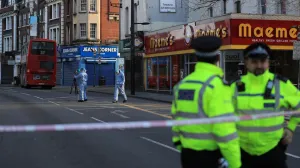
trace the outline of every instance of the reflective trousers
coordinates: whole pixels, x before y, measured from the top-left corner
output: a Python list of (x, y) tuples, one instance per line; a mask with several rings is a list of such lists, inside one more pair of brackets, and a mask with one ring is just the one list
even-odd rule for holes
[(87, 95), (86, 94), (87, 88), (87, 84), (81, 84), (80, 83), (79, 88), (78, 100), (87, 100)]

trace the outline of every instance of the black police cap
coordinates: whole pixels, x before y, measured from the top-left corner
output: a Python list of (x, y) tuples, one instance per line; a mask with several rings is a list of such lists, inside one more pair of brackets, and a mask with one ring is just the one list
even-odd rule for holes
[(191, 47), (197, 51), (204, 52), (212, 52), (217, 50), (221, 47), (222, 43), (222, 40), (219, 38), (215, 36), (202, 36), (197, 38), (196, 38), (192, 40)]
[(260, 59), (264, 59), (269, 58), (271, 54), (271, 50), (269, 46), (265, 43), (259, 42), (255, 42), (257, 43), (254, 43), (250, 45), (246, 48), (244, 52), (244, 56), (245, 58)]

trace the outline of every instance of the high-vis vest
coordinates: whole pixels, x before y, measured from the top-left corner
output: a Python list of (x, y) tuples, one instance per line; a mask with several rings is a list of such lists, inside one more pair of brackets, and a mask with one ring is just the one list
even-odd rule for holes
[[(250, 115), (262, 113), (282, 112), (285, 109), (291, 108), (300, 109), (299, 105), (300, 95), (297, 88), (288, 80), (278, 75), (274, 75), (267, 70), (264, 74), (257, 76), (251, 73), (248, 73), (232, 84), (231, 87), (233, 95), (233, 100), (235, 107), (236, 114), (241, 115)], [(275, 117), (245, 121), (241, 121), (237, 123), (237, 127), (240, 140), (240, 144), (242, 149), (251, 155), (256, 155), (258, 156), (266, 153), (275, 147), (283, 136), (284, 116)], [(293, 115), (287, 127), (293, 131), (294, 131), (300, 118)]]
[[(223, 74), (222, 70), (218, 67), (214, 65), (206, 63), (197, 63), (195, 67), (195, 71), (185, 78), (178, 84), (174, 88), (174, 99), (172, 105), (172, 115), (174, 119), (178, 120), (216, 117), (227, 116), (233, 116), (234, 108), (232, 103), (232, 99), (230, 95), (230, 87), (223, 82), (221, 78)], [(230, 168), (237, 168), (241, 166), (239, 140), (237, 136), (236, 127), (235, 123), (220, 123), (216, 124), (187, 125), (171, 127), (174, 133), (173, 142), (175, 146), (198, 151), (214, 151), (219, 149), (229, 164)]]

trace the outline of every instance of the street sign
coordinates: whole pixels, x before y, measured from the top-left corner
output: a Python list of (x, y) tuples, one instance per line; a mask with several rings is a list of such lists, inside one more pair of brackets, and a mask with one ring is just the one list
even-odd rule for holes
[(293, 53), (293, 60), (300, 60), (300, 41), (294, 41), (293, 46), (294, 46)]

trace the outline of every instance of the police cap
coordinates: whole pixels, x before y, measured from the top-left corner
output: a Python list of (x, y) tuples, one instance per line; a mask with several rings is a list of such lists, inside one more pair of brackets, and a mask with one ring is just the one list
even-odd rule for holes
[(214, 57), (218, 55), (219, 53), (219, 48), (220, 48), (222, 44), (222, 40), (219, 38), (215, 36), (203, 36), (196, 38), (192, 40), (191, 47), (196, 50), (195, 55), (199, 57)]
[(269, 46), (265, 43), (259, 42), (255, 42), (257, 43), (254, 43), (248, 46), (244, 51), (244, 56), (245, 58), (258, 59), (265, 59), (270, 58), (271, 52), (271, 50)]

